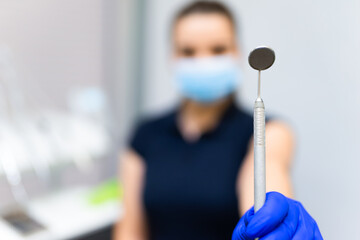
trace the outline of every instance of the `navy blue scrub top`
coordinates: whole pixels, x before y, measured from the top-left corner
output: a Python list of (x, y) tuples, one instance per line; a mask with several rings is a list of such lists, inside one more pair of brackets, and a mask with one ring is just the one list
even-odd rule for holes
[(253, 133), (253, 116), (237, 107), (233, 102), (226, 110), (218, 126), (213, 130), (202, 135), (200, 139), (195, 142), (186, 142), (180, 133), (176, 122), (178, 111), (174, 110), (160, 117), (145, 121), (137, 127), (130, 142), (130, 147), (142, 157), (146, 165), (145, 184), (143, 198), (149, 230), (150, 240), (222, 240), (231, 239), (232, 232), (239, 219), (238, 199), (236, 193), (236, 181), (239, 169), (247, 152), (249, 143)]

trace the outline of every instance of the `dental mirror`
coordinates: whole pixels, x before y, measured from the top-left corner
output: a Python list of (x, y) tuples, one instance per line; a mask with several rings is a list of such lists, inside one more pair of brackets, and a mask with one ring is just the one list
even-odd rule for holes
[(262, 46), (255, 48), (250, 54), (248, 60), (251, 67), (257, 70), (262, 71), (260, 70), (265, 70), (271, 67), (273, 64), (275, 60), (275, 54), (273, 50), (269, 48), (264, 46)]
[(256, 212), (262, 207), (265, 202), (266, 194), (266, 177), (265, 144), (265, 106), (260, 94), (261, 74), (260, 76), (261, 71), (270, 68), (273, 64), (275, 60), (275, 54), (273, 50), (267, 47), (262, 46), (256, 48), (250, 53), (248, 58), (250, 66), (258, 71), (258, 82), (257, 97), (254, 104), (254, 119), (253, 117), (254, 137), (254, 211)]

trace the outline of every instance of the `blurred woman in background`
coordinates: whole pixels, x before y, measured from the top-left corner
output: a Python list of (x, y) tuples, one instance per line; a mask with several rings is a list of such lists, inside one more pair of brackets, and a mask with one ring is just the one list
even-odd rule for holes
[(237, 44), (236, 25), (233, 15), (223, 4), (215, 2), (199, 1), (186, 6), (174, 19), (172, 33), (174, 72), (176, 83), (183, 96), (183, 100), (176, 109), (162, 116), (144, 121), (137, 128), (130, 142), (129, 147), (122, 160), (121, 175), (124, 188), (124, 215), (116, 229), (116, 240), (207, 239), (253, 239), (258, 236), (264, 239), (322, 239), (316, 223), (305, 210), (299, 202), (289, 199), (293, 196), (290, 178), (290, 169), (294, 146), (294, 139), (292, 131), (286, 124), (275, 119), (267, 119), (266, 130), (267, 190), (272, 192), (268, 193), (264, 207), (254, 214), (253, 207), (253, 145), (252, 141), (253, 125), (253, 117), (235, 104), (234, 93), (242, 82), (238, 61), (243, 55)]

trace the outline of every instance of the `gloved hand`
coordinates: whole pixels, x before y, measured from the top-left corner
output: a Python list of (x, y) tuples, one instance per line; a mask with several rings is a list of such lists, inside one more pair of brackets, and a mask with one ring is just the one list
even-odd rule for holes
[(316, 222), (306, 211), (300, 202), (288, 198), (277, 192), (270, 192), (266, 194), (266, 201), (262, 208), (260, 209), (254, 214), (254, 208), (249, 209), (240, 220), (235, 228), (232, 236), (232, 240), (251, 240), (258, 237), (262, 240), (322, 240), (322, 237)]

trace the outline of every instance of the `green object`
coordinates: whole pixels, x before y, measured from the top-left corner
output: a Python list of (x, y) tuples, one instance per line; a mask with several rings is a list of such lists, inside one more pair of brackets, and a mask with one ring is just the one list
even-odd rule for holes
[(105, 203), (109, 201), (118, 201), (122, 198), (123, 192), (122, 186), (119, 183), (117, 179), (112, 179), (108, 181), (95, 188), (90, 194), (89, 199), (90, 204), (95, 205), (99, 205)]

